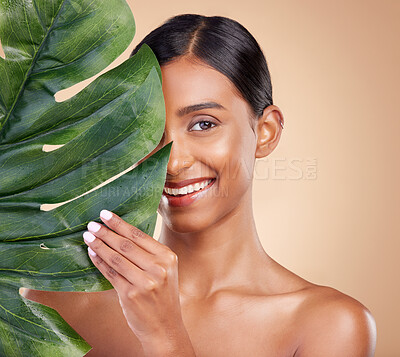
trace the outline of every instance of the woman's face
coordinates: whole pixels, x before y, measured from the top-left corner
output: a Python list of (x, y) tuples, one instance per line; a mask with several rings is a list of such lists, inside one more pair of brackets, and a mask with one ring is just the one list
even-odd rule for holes
[(256, 136), (251, 126), (252, 119), (250, 106), (238, 93), (235, 87), (223, 74), (201, 62), (182, 57), (161, 67), (166, 111), (166, 124), (162, 145), (173, 141), (170, 158), (167, 169), (167, 178), (159, 209), (165, 224), (173, 231), (182, 233), (200, 231), (220, 222), (224, 217), (244, 207), (244, 201), (251, 200), (251, 186), (256, 146)]

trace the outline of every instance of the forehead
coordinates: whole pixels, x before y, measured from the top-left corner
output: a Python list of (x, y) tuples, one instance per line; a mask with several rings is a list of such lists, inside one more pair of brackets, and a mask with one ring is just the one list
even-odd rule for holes
[(217, 102), (227, 108), (233, 109), (239, 105), (247, 106), (247, 102), (244, 101), (231, 81), (224, 75), (200, 60), (186, 57), (182, 57), (161, 67), (162, 77), (163, 82), (162, 85), (164, 96), (166, 101), (166, 105), (178, 106), (191, 105), (202, 102), (211, 101)]

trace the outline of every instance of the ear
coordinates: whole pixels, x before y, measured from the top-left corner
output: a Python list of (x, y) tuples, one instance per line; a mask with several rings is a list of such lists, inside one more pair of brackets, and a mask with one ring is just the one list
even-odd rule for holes
[(263, 113), (258, 119), (256, 126), (257, 141), (257, 145), (255, 155), (256, 158), (260, 158), (264, 157), (268, 155), (274, 150), (278, 143), (280, 138), (284, 122), (283, 115), (281, 111), (278, 107), (274, 105), (270, 105), (264, 109)]

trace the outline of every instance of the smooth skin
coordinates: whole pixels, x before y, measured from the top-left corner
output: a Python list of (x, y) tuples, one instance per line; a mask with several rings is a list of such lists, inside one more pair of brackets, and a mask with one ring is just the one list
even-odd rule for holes
[[(156, 241), (114, 214), (96, 227), (91, 223), (85, 237), (96, 237), (92, 242), (85, 240), (96, 256), (88, 256), (115, 288), (109, 291), (92, 293), (74, 292), (47, 292), (25, 289), (23, 295), (27, 298), (53, 307), (93, 348), (86, 356), (161, 356), (204, 357), (249, 356), (362, 357), (373, 356), (376, 343), (376, 324), (369, 310), (358, 301), (332, 288), (308, 282), (280, 265), (265, 253), (257, 234), (252, 211), (252, 177), (255, 159), (269, 155), (277, 145), (281, 136), (283, 115), (276, 105), (267, 106), (260, 118), (254, 118), (248, 104), (224, 75), (189, 55), (162, 66), (163, 90), (166, 108), (166, 124), (161, 146), (173, 141), (166, 180), (174, 183), (198, 177), (214, 177), (216, 181), (202, 196), (187, 207), (172, 207), (164, 195), (158, 208), (163, 220), (160, 238)], [(219, 105), (206, 108), (186, 108), (191, 106), (211, 102)]]

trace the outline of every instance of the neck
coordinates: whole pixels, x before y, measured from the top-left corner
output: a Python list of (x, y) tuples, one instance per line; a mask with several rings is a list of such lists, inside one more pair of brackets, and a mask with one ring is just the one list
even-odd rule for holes
[(219, 290), (226, 288), (232, 288), (236, 286), (243, 286), (252, 282), (256, 281), (257, 267), (264, 267), (269, 257), (265, 252), (260, 242), (257, 234), (252, 210), (251, 189), (247, 192), (241, 203), (219, 221), (203, 230), (189, 233), (178, 233), (171, 230), (167, 225), (163, 223), (159, 241), (173, 250), (178, 255), (179, 283), (181, 294), (191, 297), (207, 297)]

